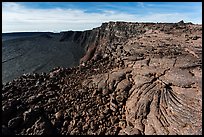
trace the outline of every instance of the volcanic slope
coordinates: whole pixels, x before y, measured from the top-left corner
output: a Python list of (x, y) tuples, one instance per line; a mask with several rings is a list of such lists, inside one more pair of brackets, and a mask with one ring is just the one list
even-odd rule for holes
[[(202, 26), (189, 23), (183, 23), (182, 21), (178, 23), (143, 23), (115, 22), (103, 23), (101, 27), (93, 29), (90, 33), (95, 34), (90, 42), (85, 46), (87, 51), (85, 55), (81, 58), (79, 66), (70, 68), (54, 68), (50, 73), (34, 74), (26, 74), (14, 80), (3, 85), (2, 92), (2, 134), (40, 135), (45, 134), (76, 135), (142, 135), (167, 135), (202, 134), (202, 62), (201, 58), (202, 54)], [(62, 41), (70, 38), (70, 31), (64, 34)]]
[(62, 35), (58, 33), (57, 34), (53, 33), (37, 33), (37, 34), (17, 33), (17, 34), (7, 35), (3, 37), (2, 46), (2, 82), (8, 82), (26, 73), (34, 73), (49, 72), (53, 68), (58, 66), (65, 67), (71, 67), (79, 65), (79, 59), (83, 56), (84, 52), (84, 48), (80, 46), (74, 41), (60, 41)]

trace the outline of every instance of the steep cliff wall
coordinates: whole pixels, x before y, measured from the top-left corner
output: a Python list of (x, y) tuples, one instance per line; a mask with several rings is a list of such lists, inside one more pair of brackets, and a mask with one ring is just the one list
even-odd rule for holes
[(70, 41), (70, 40), (78, 43), (80, 46), (85, 48), (85, 54), (83, 58), (82, 58), (80, 62), (85, 62), (91, 59), (96, 51), (98, 52), (100, 51), (104, 51), (106, 47), (110, 45), (111, 44), (119, 43), (137, 35), (141, 34), (145, 32), (146, 31), (141, 28), (143, 28), (143, 24), (136, 23), (118, 22), (109, 22), (107, 23), (103, 23), (100, 27), (85, 31), (76, 31), (60, 32), (62, 33), (62, 37), (60, 41)]

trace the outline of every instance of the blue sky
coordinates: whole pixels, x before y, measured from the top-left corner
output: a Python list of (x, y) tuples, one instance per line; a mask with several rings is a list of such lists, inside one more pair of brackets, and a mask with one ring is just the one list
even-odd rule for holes
[(197, 24), (202, 24), (202, 2), (2, 2), (2, 32), (37, 31), (52, 31), (57, 32), (69, 30), (85, 30), (100, 26), (102, 22), (115, 21), (140, 22), (177, 22), (183, 20), (186, 22), (191, 22)]

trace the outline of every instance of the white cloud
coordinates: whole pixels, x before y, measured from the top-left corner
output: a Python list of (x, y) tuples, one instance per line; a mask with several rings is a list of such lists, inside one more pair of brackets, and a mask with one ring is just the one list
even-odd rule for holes
[(23, 6), (14, 2), (3, 2), (2, 5), (3, 9), (17, 10), (21, 8), (23, 8)]
[[(2, 12), (2, 32), (33, 31), (59, 31), (57, 32), (68, 30), (85, 30), (100, 26), (103, 22), (114, 21), (121, 21), (144, 22), (177, 22), (183, 19), (185, 21), (192, 21), (187, 15), (179, 13), (165, 14), (149, 14), (145, 16), (134, 14), (122, 13), (124, 12), (109, 10), (105, 10), (101, 13), (88, 13), (83, 10), (75, 9), (62, 9), (58, 8), (52, 9), (35, 9), (27, 8), (17, 3), (10, 2), (8, 3), (3, 3)], [(195, 19), (192, 23), (202, 23), (200, 19)]]
[(145, 7), (143, 2), (137, 2), (140, 7), (144, 8)]

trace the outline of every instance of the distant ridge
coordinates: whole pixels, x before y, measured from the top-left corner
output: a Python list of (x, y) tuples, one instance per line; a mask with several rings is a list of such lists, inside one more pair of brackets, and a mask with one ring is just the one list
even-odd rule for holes
[(30, 35), (43, 34), (53, 34), (53, 32), (11, 32), (7, 33), (2, 33), (2, 37), (4, 35), (10, 36), (19, 35), (17, 36), (22, 35)]

